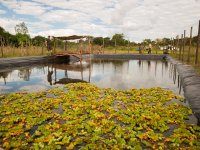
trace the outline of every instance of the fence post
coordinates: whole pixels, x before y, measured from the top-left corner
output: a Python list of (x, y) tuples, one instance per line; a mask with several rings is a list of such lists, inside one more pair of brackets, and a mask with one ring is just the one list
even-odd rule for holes
[(170, 49), (172, 55), (172, 48), (173, 42), (173, 38), (171, 38), (171, 44)]
[(102, 53), (104, 54), (104, 49), (105, 45), (104, 38), (103, 39), (103, 45), (102, 50), (103, 48), (102, 52), (103, 51)]
[(184, 30), (183, 45), (182, 52), (182, 63), (184, 61), (184, 57), (185, 49), (185, 40), (186, 34), (186, 30)]
[(187, 61), (189, 64), (190, 60), (190, 54), (192, 41), (192, 33), (193, 27), (191, 27), (190, 32), (190, 38), (189, 43), (188, 56)]
[(195, 64), (198, 64), (198, 54), (199, 48), (200, 34), (200, 19), (199, 21), (198, 33), (197, 44), (196, 53)]
[(54, 36), (54, 46), (53, 53), (57, 52), (56, 51), (56, 38)]
[(173, 38), (173, 44), (172, 51), (173, 49), (173, 54), (175, 54), (175, 38)]
[(44, 53), (44, 43), (42, 43), (42, 56)]
[(4, 56), (3, 51), (3, 37), (0, 37), (1, 43), (1, 50), (2, 58)]
[(183, 38), (183, 34), (181, 34), (180, 46), (179, 55), (179, 61), (181, 58), (182, 50)]
[(115, 55), (116, 53), (116, 38), (115, 40)]
[(176, 59), (178, 57), (178, 53), (179, 43), (179, 35), (177, 35), (176, 38), (177, 40), (175, 54), (176, 52)]
[(130, 52), (130, 41), (128, 41), (128, 55)]

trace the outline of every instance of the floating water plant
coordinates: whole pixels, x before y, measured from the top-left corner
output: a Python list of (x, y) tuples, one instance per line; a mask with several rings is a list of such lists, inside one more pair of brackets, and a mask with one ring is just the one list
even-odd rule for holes
[(146, 149), (198, 149), (200, 146), (200, 126), (187, 124), (185, 120), (193, 113), (188, 107), (172, 101), (176, 99), (182, 101), (182, 98), (169, 91), (164, 90), (160, 88), (140, 89), (133, 89), (122, 91), (118, 91), (111, 89), (101, 89), (92, 84), (84, 83), (67, 84), (62, 88), (55, 88), (45, 92), (29, 93), (14, 93), (0, 96), (0, 147), (7, 149), (84, 149)]

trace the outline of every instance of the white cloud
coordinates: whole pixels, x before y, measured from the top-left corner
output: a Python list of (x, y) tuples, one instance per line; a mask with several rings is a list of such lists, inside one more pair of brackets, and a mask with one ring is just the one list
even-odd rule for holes
[(7, 13), (6, 12), (5, 10), (1, 10), (0, 8), (0, 15)]
[(49, 0), (35, 0), (31, 1), (9, 0), (10, 1), (0, 0), (3, 5), (13, 10), (16, 14), (14, 18), (8, 18), (11, 20), (6, 22), (6, 17), (1, 18), (0, 26), (2, 23), (6, 29), (10, 29), (15, 20), (23, 20), (23, 18), (18, 18), (18, 14), (23, 14), (33, 16), (39, 21), (37, 22), (29, 20), (27, 22), (30, 32), (34, 34), (51, 35), (61, 35), (80, 34), (98, 36), (110, 36), (115, 33), (125, 33), (126, 37), (132, 40), (140, 41), (145, 38), (151, 38), (153, 39), (163, 37), (171, 37), (183, 33), (184, 28), (185, 29), (189, 30), (190, 26), (194, 26), (195, 32), (196, 34), (200, 11), (200, 1), (198, 0), (157, 0), (109, 0), (105, 1), (99, 0)]
[(8, 0), (1, 0), (3, 5), (11, 9), (18, 14), (22, 14), (29, 15), (38, 16), (42, 14), (49, 9), (49, 7), (45, 7), (40, 5), (37, 3), (26, 1), (10, 0), (6, 1)]
[(0, 26), (1, 26), (8, 31), (13, 34), (15, 34), (15, 30), (14, 29), (15, 25), (21, 22), (20, 20), (15, 20), (4, 18), (0, 18)]

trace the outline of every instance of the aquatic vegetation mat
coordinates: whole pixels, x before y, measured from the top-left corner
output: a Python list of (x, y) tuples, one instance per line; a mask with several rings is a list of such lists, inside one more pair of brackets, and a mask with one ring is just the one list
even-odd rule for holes
[(137, 150), (144, 149), (192, 149), (198, 149), (200, 146), (200, 126), (187, 124), (185, 120), (192, 114), (191, 110), (185, 106), (176, 102), (184, 100), (170, 91), (164, 90), (160, 88), (140, 89), (133, 89), (122, 91), (118, 91), (111, 89), (101, 89), (92, 84), (84, 83), (67, 84), (62, 88), (55, 88), (45, 92), (27, 93), (13, 93), (0, 96), (0, 147), (7, 149), (83, 149), (133, 149)]

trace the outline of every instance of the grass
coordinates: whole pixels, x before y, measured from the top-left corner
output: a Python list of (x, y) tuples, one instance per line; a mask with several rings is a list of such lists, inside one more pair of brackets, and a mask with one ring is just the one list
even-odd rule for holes
[(45, 92), (27, 93), (13, 93), (6, 95), (0, 95), (0, 112), (1, 116), (0, 121), (0, 147), (7, 149), (66, 149), (118, 149), (133, 149), (137, 150), (146, 149), (198, 149), (200, 145), (200, 127), (196, 125), (192, 125), (185, 122), (192, 113), (189, 108), (181, 104), (182, 98), (174, 94), (170, 91), (166, 91), (160, 88), (142, 89), (133, 89), (122, 91), (118, 91), (111, 89), (101, 89), (91, 84), (86, 83), (66, 84), (64, 88), (55, 88)]
[[(48, 53), (46, 48), (44, 47), (40, 47), (34, 46), (19, 48), (21, 47), (17, 48), (18, 47), (5, 46), (7, 47), (3, 47), (3, 56), (4, 58), (9, 57), (16, 57), (31, 56), (38, 56), (47, 55)], [(2, 53), (0, 54), (1, 56), (2, 58)]]
[(192, 46), (194, 47), (191, 47), (191, 49), (189, 57), (190, 61), (188, 61), (188, 56), (189, 46), (186, 46), (184, 52), (185, 53), (181, 55), (180, 60), (179, 58), (180, 54), (178, 53), (174, 54), (176, 53), (171, 54), (172, 56), (173, 57), (177, 59), (178, 59), (186, 64), (192, 65), (195, 69), (198, 75), (200, 75), (200, 51), (198, 55), (199, 55), (198, 58), (199, 61), (198, 64), (195, 64), (196, 52), (196, 47)]
[[(3, 56), (4, 58), (9, 57), (14, 57), (31, 56), (39, 56), (48, 55), (48, 52), (46, 47), (41, 47), (33, 46), (21, 48), (19, 46), (19, 48), (8, 46), (7, 47), (3, 47)], [(93, 45), (91, 51), (96, 54), (100, 53), (109, 54), (115, 54), (116, 51), (116, 54), (129, 54), (127, 53), (133, 54), (137, 54), (139, 53), (137, 49), (139, 48), (135, 46), (133, 47), (119, 46), (115, 49), (114, 47), (107, 47), (103, 48), (99, 46), (95, 45)], [(68, 52), (76, 53), (79, 52), (79, 47), (76, 46), (78, 45), (72, 45), (67, 49), (67, 53)], [(88, 53), (89, 51), (89, 47), (86, 45), (84, 45), (83, 48), (83, 53)], [(158, 50), (156, 51), (154, 48), (152, 51), (152, 54), (162, 54), (163, 52), (164, 51)], [(64, 51), (62, 47), (56, 47), (55, 51), (58, 53)], [(143, 51), (144, 55), (145, 54), (149, 53), (147, 51)], [(1, 58), (2, 56), (2, 54), (0, 54)]]

